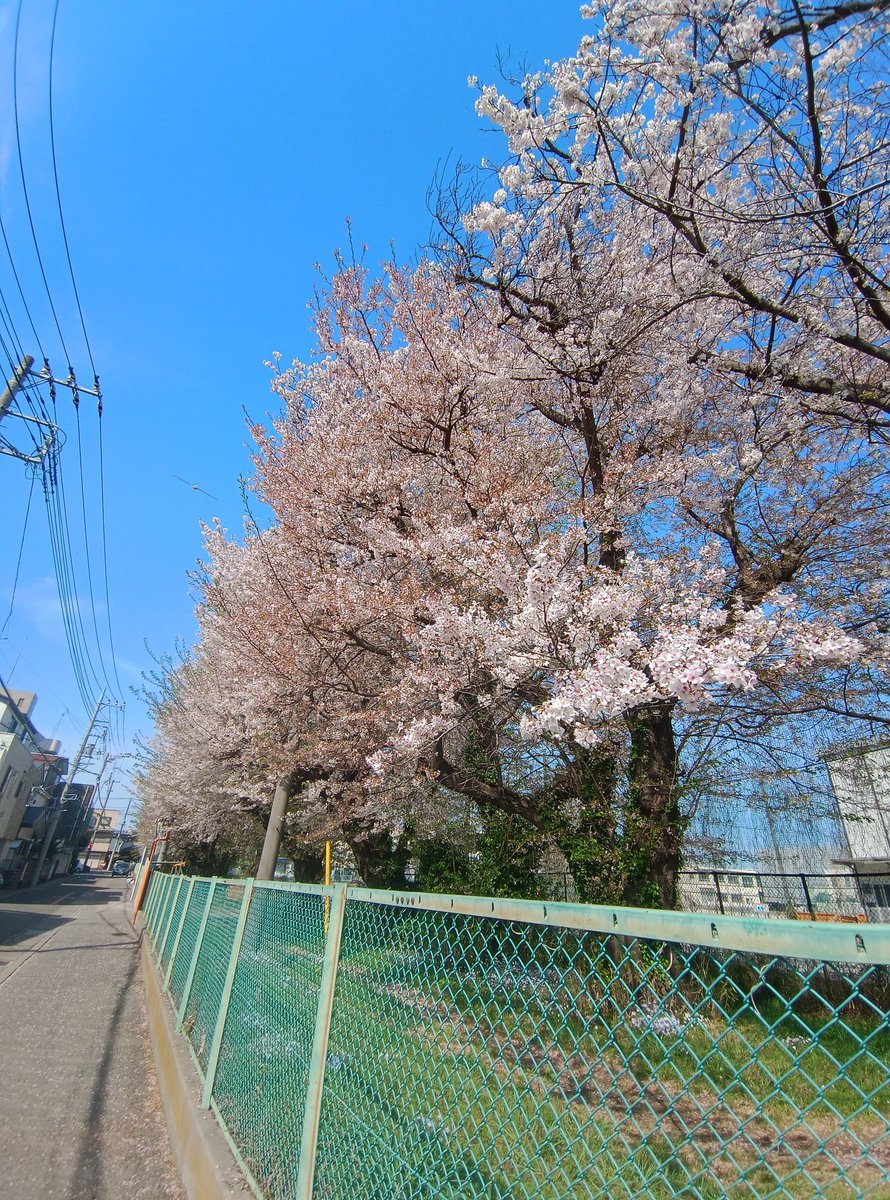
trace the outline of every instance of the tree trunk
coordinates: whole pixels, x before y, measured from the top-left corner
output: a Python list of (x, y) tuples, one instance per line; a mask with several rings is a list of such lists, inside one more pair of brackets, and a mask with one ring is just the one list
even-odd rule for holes
[(282, 778), (276, 786), (259, 863), (255, 874), (258, 880), (273, 880), (279, 853), (282, 835), (290, 802), (295, 790), (298, 777), (296, 772), (291, 772)]
[[(617, 831), (617, 761), (613, 752), (607, 749), (587, 750), (576, 746), (574, 762), (561, 775), (553, 794), (557, 809), (548, 820), (554, 839), (570, 870), (578, 900), (583, 903), (615, 904), (622, 901), (625, 877)], [(576, 816), (570, 811), (573, 802), (580, 806)]]
[(356, 823), (343, 828), (343, 836), (353, 853), (359, 873), (367, 887), (392, 888), (400, 889), (405, 887), (405, 871), (410, 855), (407, 837), (403, 834), (394, 845), (389, 831), (367, 827)]
[(627, 714), (625, 719), (631, 737), (631, 750), (628, 771), (629, 787), (624, 836), (627, 871), (623, 898), (626, 903), (673, 910), (677, 903), (677, 878), (680, 867), (683, 824), (679, 808), (678, 763), (672, 720), (673, 702), (661, 701), (642, 706)]

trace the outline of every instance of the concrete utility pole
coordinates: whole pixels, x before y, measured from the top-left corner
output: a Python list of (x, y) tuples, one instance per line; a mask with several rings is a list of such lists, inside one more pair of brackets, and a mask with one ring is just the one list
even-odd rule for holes
[(55, 835), (56, 830), (63, 811), (65, 802), (71, 793), (74, 778), (79, 768), (82, 757), (105, 696), (105, 689), (103, 689), (90, 718), (87, 728), (68, 773), (64, 789), (52, 817), (50, 826), (44, 838), (35, 872), (30, 887), (35, 887), (39, 881), (41, 871)]
[[(28, 377), (32, 375), (33, 357), (26, 354), (13, 370), (13, 375), (0, 396), (0, 421), (8, 415), (37, 426), (45, 432), (43, 444), (35, 449), (34, 453), (26, 454), (10, 445), (0, 446), (0, 453), (17, 458), (25, 462), (35, 465), (41, 464), (54, 443), (58, 431), (55, 425), (38, 417), (18, 412), (9, 413), (10, 405)], [(49, 376), (39, 375), (34, 377), (45, 381)]]
[[(92, 827), (90, 839), (84, 858), (85, 866), (89, 866), (89, 857), (93, 852), (96, 834), (102, 825), (108, 805), (114, 776), (113, 772), (109, 781), (101, 811), (96, 818), (96, 824)], [(102, 776), (111, 756), (106, 752), (104, 756), (97, 775), (94, 796), (94, 800), (101, 797), (100, 787)], [(90, 821), (96, 814), (96, 810), (93, 804), (90, 811)]]
[(0, 421), (5, 416), (8, 408), (15, 396), (21, 389), (23, 381), (27, 377), (34, 362), (33, 357), (26, 355), (13, 370), (13, 379), (9, 381), (0, 398)]

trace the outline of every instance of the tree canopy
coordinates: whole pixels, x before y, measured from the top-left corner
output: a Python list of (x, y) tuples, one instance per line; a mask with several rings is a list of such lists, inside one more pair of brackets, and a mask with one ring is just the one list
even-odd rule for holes
[(142, 781), (147, 810), (200, 840), (213, 837), (238, 812), (263, 813), (278, 779), (290, 780), (297, 835), (309, 844), (334, 832), (351, 843), (372, 882), (386, 877), (381, 852), (466, 801), (476, 813), (498, 813), (564, 856), (583, 899), (674, 905), (691, 776), (715, 746), (752, 747), (797, 720), (880, 722), (887, 679), (886, 441), (888, 404), (887, 3), (819, 5), (628, 0), (587, 7), (592, 31), (573, 56), (519, 82), (510, 95), (482, 86), (477, 109), (505, 134), (504, 160), (468, 199), (465, 174), (439, 197), (436, 251), (411, 269), (388, 265), (376, 277), (342, 259), (316, 310), (317, 355), (273, 372), (284, 414), (269, 428), (257, 427), (252, 489), (272, 514), (266, 529), (250, 521), (241, 539), (209, 528), (200, 579), (199, 640), (158, 696), (156, 741)]

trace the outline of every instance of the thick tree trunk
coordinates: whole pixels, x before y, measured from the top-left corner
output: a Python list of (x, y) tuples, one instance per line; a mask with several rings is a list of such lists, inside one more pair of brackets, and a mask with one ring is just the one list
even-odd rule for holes
[(298, 778), (297, 772), (291, 772), (280, 780), (276, 786), (259, 863), (256, 872), (256, 879), (261, 880), (269, 880), (273, 879), (279, 853), (282, 835), (290, 801), (296, 789)]
[(405, 872), (410, 856), (407, 837), (403, 834), (394, 845), (390, 832), (354, 824), (344, 828), (343, 835), (353, 854), (359, 874), (367, 887), (392, 888), (405, 888)]
[(324, 881), (324, 853), (302, 846), (288, 854), (293, 864), (295, 882), (306, 883), (318, 883)]
[(629, 789), (624, 832), (626, 872), (624, 899), (626, 903), (673, 910), (677, 903), (677, 878), (680, 867), (683, 824), (679, 808), (678, 761), (672, 721), (673, 702), (664, 701), (642, 706), (627, 714), (625, 719), (630, 735)]
[[(589, 751), (577, 746), (575, 761), (564, 771), (554, 792), (557, 809), (548, 822), (553, 831), (554, 839), (570, 870), (578, 900), (584, 903), (618, 903), (623, 898), (624, 878), (620, 845), (617, 839), (617, 764), (614, 754), (606, 750)], [(576, 803), (580, 807), (576, 813), (571, 810)]]

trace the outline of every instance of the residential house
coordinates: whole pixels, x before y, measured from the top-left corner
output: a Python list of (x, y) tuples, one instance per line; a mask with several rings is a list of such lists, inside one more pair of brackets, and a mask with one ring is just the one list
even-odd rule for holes
[(67, 768), (67, 762), (59, 756), (60, 743), (38, 733), (31, 716), (37, 700), (36, 694), (10, 689), (0, 689), (0, 870), (6, 879), (7, 874), (18, 881), (27, 858), (28, 845), (40, 828), (40, 812), (49, 802), (53, 790)]

